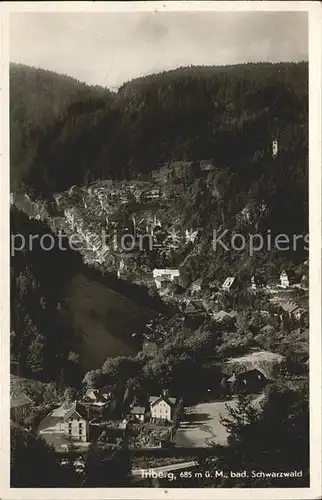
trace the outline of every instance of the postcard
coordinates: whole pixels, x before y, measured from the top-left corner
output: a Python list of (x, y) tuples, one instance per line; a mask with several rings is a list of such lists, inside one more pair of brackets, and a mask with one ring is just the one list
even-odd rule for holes
[(1, 499), (154, 499), (221, 498), (309, 499), (321, 497), (321, 85), (321, 6), (319, 2), (224, 1), (204, 2), (3, 2), (1, 9), (1, 276)]

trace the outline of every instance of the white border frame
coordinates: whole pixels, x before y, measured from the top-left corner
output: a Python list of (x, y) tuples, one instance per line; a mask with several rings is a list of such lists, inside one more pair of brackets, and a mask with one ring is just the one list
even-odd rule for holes
[[(0, 497), (5, 500), (16, 499), (111, 499), (137, 498), (142, 499), (191, 499), (196, 496), (202, 499), (218, 498), (223, 499), (313, 499), (322, 497), (321, 478), (321, 317), (321, 260), (322, 256), (321, 235), (321, 141), (322, 134), (321, 123), (321, 30), (322, 10), (319, 1), (302, 1), (230, 1), (116, 2), (6, 2), (1, 4), (1, 120), (1, 141), (0, 145), (1, 161), (1, 203), (0, 230), (2, 235), (0, 253), (1, 276), (0, 287), (1, 313), (0, 329), (1, 353), (1, 423), (0, 446), (1, 458), (0, 481)], [(10, 369), (9, 354), (9, 213), (9, 71), (9, 12), (115, 12), (156, 11), (178, 11), (307, 11), (309, 16), (309, 173), (310, 195), (309, 209), (310, 239), (310, 428), (311, 488), (275, 488), (183, 489), (121, 488), (101, 489), (97, 488), (35, 489), (17, 489), (9, 487), (10, 465), (10, 431), (9, 426), (10, 416), (9, 373)]]

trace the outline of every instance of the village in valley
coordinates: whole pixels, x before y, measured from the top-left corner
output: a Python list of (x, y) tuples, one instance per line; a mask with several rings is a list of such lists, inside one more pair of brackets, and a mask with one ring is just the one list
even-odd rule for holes
[[(233, 408), (241, 391), (248, 394), (259, 411), (268, 386), (277, 380), (282, 380), (288, 369), (288, 378), (302, 379), (308, 376), (308, 261), (302, 262), (294, 269), (284, 267), (269, 276), (258, 267), (254, 273), (237, 273), (235, 267), (216, 273), (204, 266), (193, 273), (186, 271), (193, 260), (205, 254), (209, 262), (217, 260), (211, 245), (210, 233), (205, 234), (205, 227), (185, 226), (179, 210), (181, 192), (173, 178), (183, 179), (191, 167), (191, 162), (179, 162), (154, 170), (151, 178), (132, 181), (102, 180), (81, 188), (74, 186), (65, 192), (54, 195), (51, 201), (33, 201), (25, 194), (11, 194), (11, 202), (31, 218), (46, 223), (54, 234), (77, 235), (77, 247), (84, 264), (104, 276), (113, 276), (115, 282), (127, 283), (147, 289), (149, 298), (158, 305), (151, 321), (127, 334), (138, 350), (137, 358), (146, 371), (157, 359), (161, 350), (166, 361), (165, 351), (178, 334), (183, 345), (190, 345), (204, 327), (217, 336), (216, 349), (206, 355), (210, 374), (195, 382), (201, 385), (180, 392), (160, 374), (158, 385), (146, 388), (131, 376), (126, 380), (100, 373), (97, 367), (86, 375), (81, 387), (62, 390), (47, 403), (33, 398), (32, 391), (27, 391), (17, 375), (12, 375), (11, 390), (11, 419), (44, 439), (61, 457), (61, 464), (71, 466), (82, 476), (84, 472), (86, 454), (91, 443), (105, 450), (125, 447), (142, 458), (145, 450), (155, 450), (151, 464), (158, 466), (158, 450), (168, 450), (168, 459), (161, 466), (188, 462), (186, 448), (194, 457), (194, 451), (227, 444), (228, 433), (221, 420), (228, 414), (227, 405)], [(209, 185), (214, 167), (211, 161), (200, 161), (200, 171)], [(244, 224), (250, 221), (251, 207), (246, 205), (238, 217)], [(143, 470), (142, 460), (137, 459), (137, 469)], [(220, 197), (214, 184), (210, 188)], [(258, 217), (266, 210), (258, 210)]]
[(10, 249), (7, 294), (10, 305), (10, 322), (4, 354), (4, 371), (10, 362), (10, 432), (4, 431), (4, 438), (10, 437), (10, 477), (3, 498), (37, 490), (85, 488), (88, 492), (112, 488), (159, 488), (174, 498), (175, 490), (207, 488), (273, 490), (310, 489), (315, 480), (310, 459), (311, 425), (311, 337), (316, 338), (319, 309), (312, 311), (310, 296), (313, 276), (317, 284), (319, 268), (309, 239), (317, 227), (318, 209), (312, 216), (309, 192), (309, 145), (318, 138), (309, 135), (309, 66), (308, 32), (314, 5), (291, 9), (217, 7), (213, 1), (177, 8), (175, 1), (156, 9), (153, 2), (125, 2), (121, 9), (107, 2), (68, 9), (13, 8), (7, 3), (4, 13), (10, 25), (10, 61), (3, 70), (8, 70), (10, 141), (5, 140), (4, 162), (9, 160), (8, 195)]

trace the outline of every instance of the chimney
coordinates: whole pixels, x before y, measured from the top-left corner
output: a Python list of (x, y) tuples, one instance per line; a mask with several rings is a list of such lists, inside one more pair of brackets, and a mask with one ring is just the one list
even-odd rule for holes
[(165, 397), (167, 397), (169, 393), (168, 389), (162, 389), (162, 391), (161, 395)]

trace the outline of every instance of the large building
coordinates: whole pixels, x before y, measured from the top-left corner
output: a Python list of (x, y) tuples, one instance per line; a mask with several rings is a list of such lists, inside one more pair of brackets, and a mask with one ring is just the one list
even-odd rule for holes
[(86, 442), (88, 441), (89, 431), (89, 424), (87, 412), (86, 408), (77, 402), (75, 402), (72, 407), (68, 410), (63, 419), (63, 426), (65, 435), (71, 440)]
[(161, 396), (152, 396), (149, 398), (151, 418), (154, 419), (159, 419), (166, 420), (170, 422), (173, 420), (173, 413), (176, 403), (176, 398), (169, 397), (167, 390), (163, 390)]

